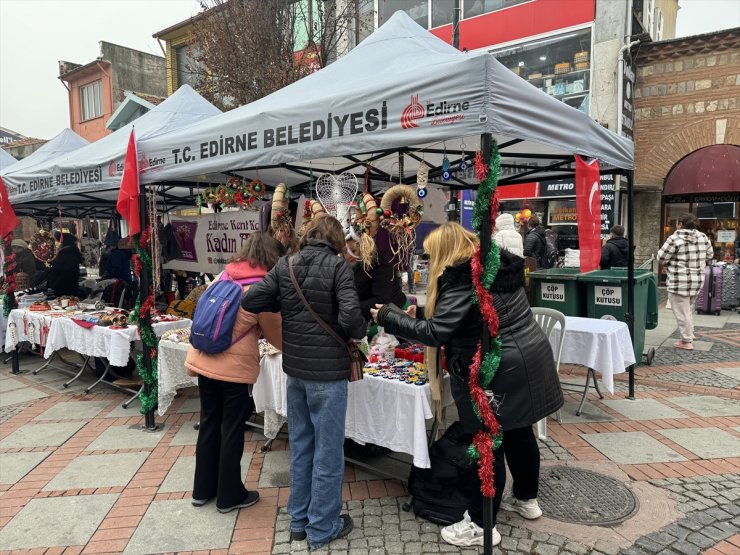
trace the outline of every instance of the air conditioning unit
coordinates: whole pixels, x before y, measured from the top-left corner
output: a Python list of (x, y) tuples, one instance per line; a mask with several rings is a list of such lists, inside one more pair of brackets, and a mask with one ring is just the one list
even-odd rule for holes
[(653, 21), (655, 9), (655, 0), (644, 0), (643, 9), (642, 16), (643, 14), (643, 20), (642, 22), (644, 30), (652, 35), (653, 29)]
[(658, 8), (656, 8), (654, 18), (654, 28), (651, 33), (652, 37), (654, 41), (658, 41), (662, 40), (663, 36), (664, 19), (662, 13), (662, 11)]

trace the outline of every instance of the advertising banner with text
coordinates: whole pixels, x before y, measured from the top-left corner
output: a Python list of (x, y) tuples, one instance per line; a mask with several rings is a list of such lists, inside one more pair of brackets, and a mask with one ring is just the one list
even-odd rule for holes
[(232, 257), (238, 252), (251, 233), (259, 230), (259, 211), (235, 211), (207, 214), (199, 216), (173, 216), (170, 221), (182, 253), (181, 258), (170, 261), (162, 267), (167, 269), (209, 273), (215, 274), (221, 271)]

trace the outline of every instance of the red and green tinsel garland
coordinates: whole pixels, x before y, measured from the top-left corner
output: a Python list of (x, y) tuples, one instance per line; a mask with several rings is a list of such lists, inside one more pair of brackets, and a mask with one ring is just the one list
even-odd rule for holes
[[(473, 407), (478, 417), (487, 429), (476, 434), (468, 451), (470, 457), (478, 462), (478, 472), (481, 482), (481, 490), (484, 496), (491, 497), (495, 495), (493, 463), (494, 459), (493, 451), (501, 445), (502, 432), (487, 393), (501, 361), (502, 345), (499, 336), (499, 319), (493, 304), (493, 299), (490, 288), (500, 267), (500, 253), (497, 245), (493, 242), (484, 262), (479, 248), (471, 262), (475, 295), (474, 300), (479, 307), (491, 338), (490, 350), (483, 356), (480, 341), (470, 369), (469, 385)], [(490, 219), (490, 234), (494, 231), (499, 204), (496, 188), (500, 172), (500, 154), (494, 141), (489, 165), (485, 177), (479, 186), (473, 210), (473, 226), (476, 232), (481, 233), (481, 226), (485, 217)]]
[(11, 246), (12, 238), (12, 233), (7, 233), (2, 240), (2, 248), (5, 256), (3, 269), (4, 273), (4, 278), (0, 285), (0, 296), (3, 302), (3, 314), (6, 319), (10, 312), (15, 306), (15, 298), (14, 294), (16, 286), (15, 280), (16, 266), (15, 254), (12, 250)]
[[(136, 361), (137, 369), (139, 375), (148, 388), (143, 388), (139, 394), (140, 404), (140, 413), (145, 414), (156, 408), (158, 396), (157, 358), (158, 354), (157, 339), (151, 324), (149, 313), (154, 304), (154, 291), (150, 288), (145, 299), (142, 303), (140, 294), (128, 320), (137, 325), (140, 336), (145, 349), (149, 349), (151, 364), (151, 372), (145, 367), (143, 354), (139, 354)], [(142, 268), (146, 268), (150, 277), (152, 273), (152, 260), (147, 250), (151, 235), (151, 228), (146, 228), (143, 232), (135, 236), (135, 255), (134, 272), (137, 278), (140, 278)]]

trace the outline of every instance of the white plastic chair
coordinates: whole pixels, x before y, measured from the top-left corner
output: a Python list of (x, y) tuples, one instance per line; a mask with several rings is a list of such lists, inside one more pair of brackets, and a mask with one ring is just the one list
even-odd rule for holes
[[(556, 371), (559, 373), (561, 355), (565, 334), (565, 315), (558, 311), (553, 309), (540, 307), (532, 307), (531, 311), (536, 321), (549, 339), (556, 324), (560, 324), (560, 337), (557, 346), (553, 349), (553, 353), (556, 364)], [(537, 430), (539, 439), (546, 439), (547, 435), (547, 427), (546, 418), (537, 422)], [(560, 409), (555, 414), (556, 422), (561, 423)]]

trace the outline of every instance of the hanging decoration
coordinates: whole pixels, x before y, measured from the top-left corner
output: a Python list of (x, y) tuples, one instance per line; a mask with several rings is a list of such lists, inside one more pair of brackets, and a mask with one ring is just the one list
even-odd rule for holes
[(462, 172), (466, 171), (468, 167), (468, 165), (466, 159), (466, 151), (465, 153), (466, 146), (464, 142), (462, 142), (461, 145), (461, 156), (460, 161), (458, 165), (458, 169)]
[(4, 278), (0, 284), (0, 297), (3, 302), (3, 314), (6, 319), (10, 312), (15, 306), (15, 297), (14, 293), (16, 288), (15, 278), (16, 270), (16, 259), (15, 254), (12, 250), (11, 245), (13, 235), (11, 231), (2, 238), (2, 247), (4, 255), (3, 272), (4, 270)]
[(266, 187), (262, 181), (257, 178), (250, 181), (242, 178), (232, 177), (224, 184), (219, 185), (206, 188), (199, 197), (201, 203), (195, 202), (199, 207), (204, 203), (216, 211), (219, 211), (225, 207), (237, 206), (245, 210), (252, 208), (255, 201), (261, 198), (264, 194)]
[(485, 163), (480, 146), (476, 151), (474, 162), (476, 178), (479, 182), (485, 180), (487, 174), (488, 168), (487, 164)]
[(345, 172), (337, 176), (330, 174), (323, 174), (316, 180), (316, 196), (324, 208), (326, 212), (337, 218), (346, 230), (349, 228), (350, 223), (348, 217), (351, 204), (358, 192), (358, 182), (356, 176), (349, 172)]
[(421, 200), (427, 196), (427, 192), (426, 188), (428, 183), (428, 176), (429, 168), (424, 161), (421, 161), (419, 167), (417, 170), (417, 189), (416, 194)]
[(376, 251), (376, 246), (374, 238), (377, 233), (383, 212), (382, 208), (379, 208), (375, 199), (370, 193), (366, 192), (357, 197), (356, 204), (352, 219), (352, 225), (350, 229), (350, 237), (358, 242), (359, 246), (359, 257), (366, 271), (369, 271), (375, 257)]
[(451, 178), (450, 163), (445, 152), (442, 163), (442, 179), (445, 181), (449, 181)]
[[(154, 292), (151, 288), (143, 302), (138, 298), (129, 318), (129, 322), (136, 324), (143, 344), (143, 348), (149, 349), (151, 364), (151, 373), (147, 370), (144, 360), (143, 354), (138, 354), (136, 362), (138, 375), (149, 388), (143, 388), (139, 394), (141, 414), (145, 414), (156, 408), (158, 396), (157, 359), (158, 354), (157, 345), (157, 338), (151, 325), (151, 320), (147, 317), (154, 305)], [(151, 277), (153, 269), (152, 259), (147, 249), (150, 245), (152, 233), (151, 228), (147, 227), (143, 232), (135, 236), (134, 246), (138, 262), (135, 261), (134, 270), (136, 277), (140, 279), (142, 267), (145, 267)]]
[[(478, 471), (481, 482), (481, 491), (486, 498), (495, 496), (493, 461), (494, 457), (493, 451), (502, 444), (502, 432), (491, 404), (493, 394), (490, 390), (491, 384), (501, 361), (502, 351), (502, 343), (498, 336), (499, 326), (499, 319), (493, 304), (493, 298), (490, 289), (500, 266), (500, 251), (495, 242), (491, 242), (491, 246), (484, 262), (480, 260), (480, 247), (471, 260), (475, 295), (474, 300), (479, 307), (491, 338), (490, 350), (483, 356), (480, 341), (470, 369), (469, 386), (471, 394), (471, 399), (476, 415), (486, 428), (474, 436), (472, 445), (467, 449), (470, 457), (478, 462)], [(500, 170), (500, 158), (495, 141), (492, 147), (491, 160), (484, 179), (480, 184), (473, 211), (473, 227), (480, 235), (483, 218), (490, 218), (490, 233), (494, 232), (499, 203), (496, 188)]]
[(273, 194), (271, 207), (270, 226), (273, 236), (280, 240), (286, 240), (294, 235), (294, 229), (290, 213), (288, 204), (287, 187), (285, 183), (279, 183)]
[(46, 267), (50, 267), (53, 260), (56, 254), (56, 244), (53, 236), (50, 232), (43, 229), (41, 229), (35, 233), (31, 241), (30, 248), (32, 253), (36, 259), (45, 264)]
[[(381, 200), (381, 207), (380, 226), (389, 232), (393, 253), (398, 259), (400, 264), (406, 264), (416, 248), (416, 237), (415, 228), (421, 222), (424, 211), (423, 201), (416, 197), (414, 189), (407, 185), (399, 184), (393, 186), (385, 192)], [(398, 212), (393, 212), (394, 201), (398, 201)]]
[(300, 229), (297, 234), (299, 237), (303, 235), (311, 222), (315, 219), (323, 214), (327, 214), (324, 208), (319, 201), (307, 199), (304, 204), (303, 221)]

